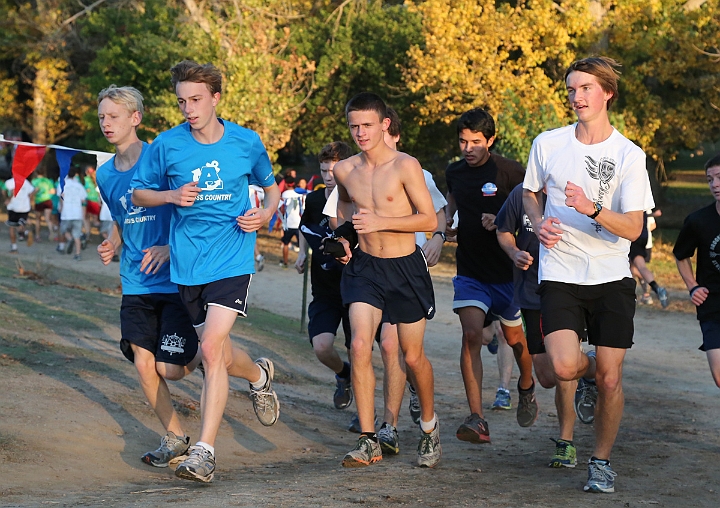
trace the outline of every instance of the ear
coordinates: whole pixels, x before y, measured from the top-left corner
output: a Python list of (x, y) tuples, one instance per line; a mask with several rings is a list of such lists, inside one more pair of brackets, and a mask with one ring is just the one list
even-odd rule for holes
[(219, 102), (221, 96), (220, 92), (217, 92), (212, 95), (212, 101), (213, 107), (217, 106), (217, 105)]
[(496, 136), (493, 136), (487, 140), (487, 148), (489, 149), (493, 144), (495, 140)]
[(382, 131), (385, 132), (388, 130), (391, 123), (391, 122), (390, 118), (387, 117), (383, 119), (381, 123), (382, 127)]
[(142, 113), (138, 111), (134, 111), (131, 115), (131, 123), (133, 127), (136, 127), (141, 123), (142, 119)]

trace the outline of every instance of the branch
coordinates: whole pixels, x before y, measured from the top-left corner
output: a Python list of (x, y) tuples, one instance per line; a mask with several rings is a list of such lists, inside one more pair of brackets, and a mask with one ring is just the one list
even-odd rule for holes
[(686, 12), (690, 12), (699, 8), (706, 3), (707, 0), (688, 0), (683, 6), (683, 10)]
[(72, 23), (81, 16), (90, 12), (96, 7), (101, 4), (107, 0), (97, 0), (89, 6), (84, 7), (84, 9), (62, 22), (61, 26), (66, 26)]
[(711, 57), (713, 62), (715, 63), (719, 63), (720, 61), (720, 50), (715, 49), (715, 52), (708, 52), (703, 50), (692, 44), (693, 48), (700, 53), (707, 56)]

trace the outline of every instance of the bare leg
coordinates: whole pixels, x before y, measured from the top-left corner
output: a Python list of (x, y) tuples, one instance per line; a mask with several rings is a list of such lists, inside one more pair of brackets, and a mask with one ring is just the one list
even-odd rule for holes
[(396, 427), (405, 387), (407, 377), (404, 358), (399, 346), (398, 331), (397, 325), (392, 325), (388, 323), (383, 323), (381, 331), (381, 353), (385, 370), (384, 371), (383, 385), (384, 403), (384, 421)]
[(509, 346), (502, 331), (502, 327), (494, 323), (493, 324), (490, 330), (495, 330), (498, 340), (497, 360), (499, 376), (499, 387), (508, 390), (513, 369), (514, 357), (513, 349)]
[(382, 311), (366, 303), (358, 302), (350, 304), (349, 314), (352, 333), (351, 354), (352, 369), (351, 374), (353, 390), (355, 398), (361, 430), (361, 432), (375, 432), (374, 421), (375, 395), (375, 377), (372, 362), (372, 349), (375, 333), (382, 317)]
[(316, 356), (321, 363), (329, 368), (336, 374), (341, 372), (344, 366), (344, 363), (335, 349), (334, 346), (335, 335), (328, 333), (321, 333), (312, 338), (312, 343), (313, 349)]
[(423, 319), (415, 323), (404, 323), (398, 324), (398, 333), (400, 346), (405, 357), (406, 368), (412, 373), (414, 384), (421, 406), (421, 421), (431, 422), (435, 416), (434, 405), (434, 376), (431, 364), (425, 355), (423, 343), (426, 321)]
[(624, 396), (622, 386), (622, 364), (627, 350), (607, 347), (597, 347), (597, 364), (595, 378), (598, 390), (598, 395), (595, 413), (595, 429), (596, 441), (594, 456), (600, 459), (608, 460), (618, 432), (624, 405)]
[(559, 438), (568, 441), (572, 441), (574, 434), (574, 426), (576, 417), (574, 407), (574, 397), (577, 386), (577, 381), (564, 381), (556, 380), (550, 359), (547, 353), (532, 355), (535, 372), (539, 382), (544, 388), (549, 389), (555, 387), (555, 404), (558, 415), (559, 425), (560, 431)]
[(526, 338), (523, 330), (522, 325), (514, 326), (510, 326), (500, 323), (508, 344), (513, 350), (518, 367), (520, 371), (520, 375), (518, 384), (521, 389), (526, 390), (531, 388), (533, 384), (532, 367), (532, 359), (528, 351)]
[(713, 349), (706, 352), (712, 376), (717, 386), (720, 388), (720, 349)]
[(483, 368), (481, 356), (482, 342), (482, 331), (486, 313), (482, 309), (475, 307), (465, 307), (458, 310), (463, 334), (461, 350), (461, 371), (471, 414), (475, 413), (483, 417), (482, 408), (482, 388)]

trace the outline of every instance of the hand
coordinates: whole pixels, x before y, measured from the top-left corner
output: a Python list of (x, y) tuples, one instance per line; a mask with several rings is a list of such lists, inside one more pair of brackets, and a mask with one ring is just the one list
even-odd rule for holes
[(242, 230), (247, 233), (253, 232), (258, 230), (269, 220), (272, 213), (270, 210), (263, 208), (253, 208), (245, 212), (245, 214), (236, 218), (237, 223)]
[(352, 215), (352, 222), (355, 229), (359, 234), (368, 234), (382, 230), (382, 218), (369, 210), (361, 208), (358, 212)]
[(698, 306), (705, 302), (709, 294), (709, 290), (705, 287), (700, 287), (694, 291), (692, 295), (691, 300), (694, 305)]
[(435, 266), (438, 262), (440, 258), (444, 241), (441, 235), (433, 235), (431, 239), (430, 239), (423, 245), (422, 249), (425, 255), (426, 260), (428, 267)]
[(576, 211), (585, 215), (592, 215), (595, 211), (594, 203), (587, 198), (582, 188), (568, 181), (565, 190), (566, 199), (565, 202), (566, 206), (574, 208)]
[(190, 182), (185, 184), (179, 188), (171, 191), (171, 202), (177, 206), (192, 206), (195, 202), (196, 197), (202, 191), (197, 186), (199, 182)]
[(104, 265), (108, 265), (112, 260), (115, 254), (115, 246), (110, 240), (106, 239), (97, 247), (97, 251), (100, 257), (101, 261)]
[(487, 213), (482, 213), (481, 218), (482, 224), (485, 229), (489, 231), (493, 231), (497, 229), (497, 227), (494, 222), (496, 217), (495, 215)]
[(163, 246), (154, 246), (142, 250), (145, 254), (141, 261), (140, 272), (147, 274), (156, 274), (162, 265), (169, 261), (169, 245), (165, 245)]
[(340, 238), (338, 241), (344, 248), (345, 252), (345, 256), (335, 259), (339, 262), (343, 264), (347, 264), (352, 257), (352, 253), (351, 248), (349, 241), (344, 238)]
[(446, 222), (446, 229), (445, 233), (447, 242), (457, 243), (457, 228), (452, 227), (454, 220), (449, 218)]
[(553, 247), (561, 238), (563, 230), (557, 227), (561, 222), (557, 217), (548, 217), (542, 221), (537, 229), (536, 234), (540, 242), (548, 249)]
[(305, 265), (306, 257), (302, 251), (298, 254), (298, 256), (294, 266), (296, 270), (299, 274), (303, 274), (305, 270)]
[(515, 253), (513, 261), (516, 267), (522, 270), (527, 270), (533, 263), (534, 259), (529, 252), (519, 250)]

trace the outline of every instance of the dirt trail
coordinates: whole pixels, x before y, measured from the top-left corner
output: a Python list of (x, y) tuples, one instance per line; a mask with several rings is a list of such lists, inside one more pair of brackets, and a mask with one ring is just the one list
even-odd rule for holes
[[(593, 441), (592, 426), (577, 424), (575, 438), (580, 464), (576, 469), (555, 470), (545, 467), (554, 445), (549, 439), (558, 436), (552, 391), (537, 389), (541, 415), (533, 428), (519, 428), (513, 412), (486, 412), (493, 444), (474, 446), (456, 440), (453, 432), (468, 412), (459, 369), (460, 327), (451, 309), (452, 285), (447, 275), (435, 277), (437, 315), (428, 325), (425, 347), (435, 369), (437, 410), (441, 426), (443, 461), (434, 471), (413, 468), (418, 431), (410, 421), (404, 400), (399, 426), (402, 453), (364, 470), (345, 471), (339, 465), (343, 454), (353, 446), (356, 436), (345, 430), (352, 412), (332, 409), (332, 376), (314, 359), (304, 334), (288, 329), (287, 320), (279, 318), (271, 339), (246, 327), (232, 337), (255, 355), (267, 355), (275, 361), (278, 374), (276, 388), (281, 401), (281, 420), (275, 427), (265, 428), (255, 419), (245, 384), (235, 382), (216, 448), (218, 468), (214, 484), (200, 485), (176, 480), (171, 471), (144, 466), (138, 456), (157, 445), (161, 428), (138, 387), (133, 367), (116, 351), (120, 327), (111, 310), (121, 302), (116, 295), (99, 294), (96, 299), (105, 314), (91, 306), (74, 312), (93, 332), (51, 334), (33, 344), (8, 324), (0, 326), (0, 413), (0, 506), (78, 505), (145, 506), (167, 505), (252, 506), (378, 506), (382, 505), (515, 507), (520, 506), (663, 506), (720, 507), (718, 392), (710, 377), (704, 354), (697, 350), (701, 335), (694, 315), (643, 307), (637, 309), (635, 345), (626, 360), (624, 384), (626, 397), (625, 415), (611, 461), (618, 475), (616, 494), (599, 496), (581, 492)], [(252, 280), (250, 310), (264, 309), (296, 320), (300, 316), (302, 276), (270, 264)], [(118, 264), (102, 267), (90, 247), (80, 263), (54, 252), (48, 243), (27, 247), (21, 243), (19, 257), (27, 270), (47, 269), (50, 264), (78, 271), (80, 281), (89, 272), (115, 280)], [(170, 385), (181, 409), (184, 426), (191, 436), (197, 436), (200, 421), (196, 405), (202, 384), (199, 374)], [(47, 304), (7, 288), (16, 282), (0, 279), (3, 292), (2, 315), (34, 336), (42, 332), (19, 314), (24, 306)], [(483, 350), (485, 366), (484, 407), (492, 402), (498, 378), (495, 359)], [(0, 228), (0, 261), (8, 259), (7, 229)], [(376, 352), (376, 374), (382, 375)], [(31, 353), (19, 359), (25, 346)], [(378, 382), (377, 407), (382, 401)], [(66, 302), (51, 302), (59, 309)]]

